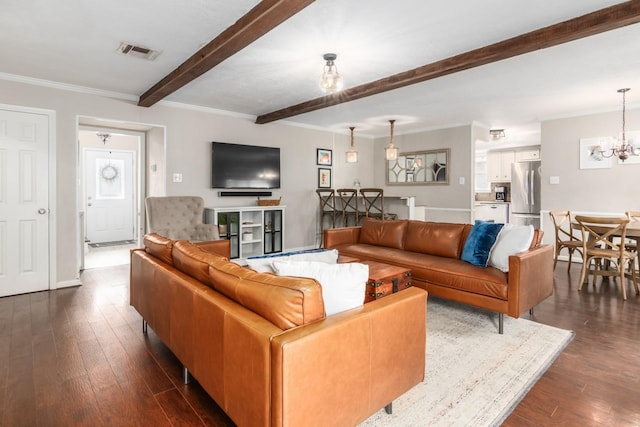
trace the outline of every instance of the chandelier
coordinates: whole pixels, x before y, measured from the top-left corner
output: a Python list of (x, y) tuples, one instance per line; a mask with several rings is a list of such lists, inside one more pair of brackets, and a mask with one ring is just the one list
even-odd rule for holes
[(355, 150), (354, 145), (354, 134), (353, 134), (355, 127), (349, 127), (351, 133), (350, 136), (351, 140), (350, 148), (346, 153), (346, 162), (349, 163), (357, 163), (358, 161), (358, 152)]
[(396, 160), (398, 157), (398, 148), (394, 146), (393, 140), (394, 132), (394, 124), (395, 120), (389, 120), (390, 126), (390, 139), (389, 144), (385, 149), (385, 159), (388, 160)]
[(622, 132), (620, 140), (610, 150), (599, 150), (602, 156), (608, 158), (614, 156), (618, 157), (623, 162), (630, 156), (636, 156), (640, 155), (640, 148), (636, 148), (631, 144), (627, 143), (625, 130), (626, 120), (626, 94), (631, 88), (623, 88), (616, 91), (622, 94), (623, 98), (622, 117)]
[(323, 59), (326, 61), (323, 73), (320, 80), (320, 87), (324, 92), (329, 94), (333, 93), (342, 89), (343, 85), (343, 80), (337, 69), (337, 67), (334, 62), (337, 58), (337, 55), (333, 53), (328, 53), (323, 55)]

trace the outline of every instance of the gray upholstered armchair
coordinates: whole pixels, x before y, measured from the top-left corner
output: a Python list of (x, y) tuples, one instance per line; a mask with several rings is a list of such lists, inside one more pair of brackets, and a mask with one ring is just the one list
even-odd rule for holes
[(204, 241), (219, 240), (219, 235), (217, 225), (211, 224), (203, 224), (204, 202), (201, 197), (193, 196), (168, 196), (166, 197), (146, 197), (146, 206), (147, 232), (154, 232), (172, 239), (188, 240), (195, 241)]

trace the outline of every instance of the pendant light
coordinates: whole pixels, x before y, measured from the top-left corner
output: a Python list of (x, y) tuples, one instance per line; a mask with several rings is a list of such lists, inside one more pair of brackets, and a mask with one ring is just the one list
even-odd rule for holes
[(355, 150), (354, 145), (354, 131), (355, 127), (349, 127), (350, 131), (350, 148), (346, 153), (346, 162), (349, 163), (357, 163), (358, 161), (358, 152)]
[(398, 148), (394, 146), (393, 140), (394, 132), (394, 124), (395, 120), (389, 120), (390, 126), (390, 139), (389, 144), (385, 149), (385, 159), (388, 160), (396, 160), (398, 157)]
[(343, 85), (343, 81), (342, 77), (338, 72), (337, 67), (334, 62), (337, 58), (337, 55), (333, 53), (328, 53), (323, 55), (323, 59), (326, 61), (324, 68), (323, 73), (320, 80), (320, 88), (326, 93), (331, 94), (342, 89)]

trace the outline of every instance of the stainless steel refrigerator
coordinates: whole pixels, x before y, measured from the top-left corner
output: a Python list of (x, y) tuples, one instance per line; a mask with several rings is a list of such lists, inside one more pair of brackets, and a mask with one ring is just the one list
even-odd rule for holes
[(525, 225), (531, 224), (536, 228), (540, 228), (540, 215), (541, 205), (540, 201), (541, 173), (541, 161), (532, 161), (528, 162), (516, 162), (512, 164), (511, 197), (511, 204), (510, 223)]

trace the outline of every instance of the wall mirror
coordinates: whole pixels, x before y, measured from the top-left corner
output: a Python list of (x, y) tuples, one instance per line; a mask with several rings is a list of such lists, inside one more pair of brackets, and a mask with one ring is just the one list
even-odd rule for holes
[(386, 184), (391, 185), (414, 185), (437, 184), (449, 184), (449, 165), (450, 149), (439, 149), (434, 150), (400, 153), (396, 160), (390, 160), (386, 161)]

